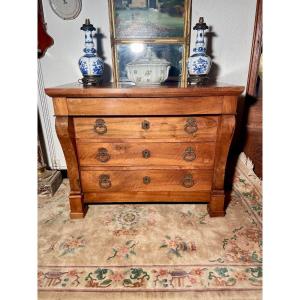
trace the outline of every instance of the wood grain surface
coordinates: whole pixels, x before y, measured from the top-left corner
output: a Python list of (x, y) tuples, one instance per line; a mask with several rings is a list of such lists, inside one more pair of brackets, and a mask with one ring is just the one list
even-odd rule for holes
[[(106, 170), (104, 171), (81, 171), (81, 175), (82, 187), (84, 192), (110, 192), (114, 191), (118, 192), (125, 191), (199, 191), (203, 190), (207, 191), (211, 189), (212, 177), (212, 170), (144, 170), (112, 171)], [(101, 175), (108, 175), (111, 183), (111, 186), (107, 188), (102, 188), (99, 183)], [(191, 174), (193, 178), (194, 184), (193, 186), (186, 188), (183, 184), (184, 179), (187, 174)], [(146, 184), (143, 182), (143, 178), (147, 176), (150, 177), (150, 183)]]
[(73, 119), (68, 117), (56, 117), (56, 129), (57, 135), (62, 146), (66, 161), (68, 170), (68, 174), (70, 185), (70, 193), (69, 197), (70, 207), (70, 218), (83, 218), (87, 211), (87, 206), (83, 202), (83, 196), (81, 190), (79, 168), (79, 166), (77, 158), (77, 154), (75, 138), (74, 127)]
[(187, 168), (191, 166), (194, 168), (213, 168), (215, 147), (215, 142), (199, 143), (169, 143), (147, 142), (117, 143), (107, 143), (103, 142), (91, 143), (84, 143), (79, 140), (77, 146), (79, 162), (81, 166), (166, 166), (181, 166)]
[[(73, 116), (87, 115), (109, 115), (113, 116), (126, 115), (144, 115), (148, 116), (163, 115), (181, 115), (204, 114), (218, 114), (222, 113), (223, 105), (223, 96), (216, 96), (214, 97), (193, 97), (151, 98), (87, 98), (74, 98), (68, 98), (67, 104), (68, 108), (68, 113)], [(234, 108), (227, 107), (226, 113), (234, 113)], [(60, 114), (60, 110), (56, 110), (56, 115)]]
[(225, 172), (228, 155), (231, 142), (234, 133), (235, 125), (236, 120), (234, 115), (221, 115), (220, 119), (218, 131), (218, 136), (216, 145), (215, 160), (211, 200), (208, 205), (208, 211), (211, 217), (224, 216), (225, 214), (225, 195), (224, 190)]
[(181, 86), (177, 84), (169, 84), (152, 87), (136, 87), (120, 85), (106, 85), (95, 88), (84, 88), (76, 83), (55, 88), (46, 89), (46, 93), (53, 97), (54, 108), (57, 119), (56, 123), (57, 133), (65, 155), (71, 187), (70, 200), (71, 218), (83, 218), (88, 203), (131, 202), (208, 202), (208, 211), (211, 216), (225, 216), (224, 200), (224, 176), (228, 153), (235, 125), (235, 117), (238, 98), (244, 87), (219, 84), (208, 86)]
[(155, 203), (166, 202), (170, 203), (179, 202), (193, 203), (196, 202), (210, 202), (211, 192), (209, 191), (199, 191), (195, 192), (183, 191), (185, 192), (177, 191), (178, 192), (170, 191), (161, 191), (131, 192), (123, 191), (121, 192), (112, 192), (84, 193), (84, 199), (85, 203), (122, 203), (126, 202), (130, 203), (135, 202)]
[[(197, 131), (193, 133), (187, 133), (185, 130), (189, 117), (156, 117), (134, 118), (122, 117), (124, 118), (107, 118), (109, 117), (99, 118), (90, 117), (82, 118), (74, 118), (76, 138), (81, 139), (81, 138), (88, 139), (100, 139), (104, 141), (107, 138), (120, 138), (124, 139), (128, 138), (135, 139), (143, 139), (147, 140), (152, 139), (169, 139), (174, 141), (178, 140), (182, 141), (195, 141), (199, 140), (204, 141), (216, 141), (216, 136), (218, 124), (218, 116), (206, 116), (204, 117), (193, 117), (197, 123)], [(104, 134), (97, 133), (94, 128), (97, 119), (103, 119), (107, 130)], [(149, 129), (142, 129), (142, 123), (147, 120), (150, 124)]]
[(105, 84), (100, 87), (85, 88), (80, 84), (74, 83), (64, 85), (45, 89), (46, 95), (53, 97), (86, 97), (88, 98), (99, 97), (162, 97), (166, 98), (173, 97), (178, 97), (221, 96), (228, 95), (239, 96), (245, 88), (241, 86), (234, 86), (224, 83), (216, 83), (212, 85), (202, 86), (190, 86), (185, 84), (175, 83), (167, 83), (163, 85), (155, 86), (148, 86), (140, 87), (118, 83), (119, 84)]

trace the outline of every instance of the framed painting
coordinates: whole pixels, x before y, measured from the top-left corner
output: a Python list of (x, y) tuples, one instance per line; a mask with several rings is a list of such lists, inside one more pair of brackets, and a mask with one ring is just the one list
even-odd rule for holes
[(190, 32), (190, 12), (191, 0), (108, 0), (110, 9), (111, 39), (113, 54), (113, 72), (114, 82), (128, 82), (125, 68), (128, 63), (133, 61), (145, 54), (145, 49), (150, 46), (159, 58), (164, 58), (171, 63), (171, 68), (169, 74), (168, 80), (177, 81), (186, 81), (186, 62), (189, 54)]

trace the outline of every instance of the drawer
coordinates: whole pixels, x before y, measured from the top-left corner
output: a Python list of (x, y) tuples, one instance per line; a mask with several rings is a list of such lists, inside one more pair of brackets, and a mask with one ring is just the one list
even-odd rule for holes
[(212, 168), (214, 163), (215, 143), (213, 142), (199, 143), (167, 143), (145, 142), (119, 143), (107, 143), (103, 142), (88, 143), (78, 140), (77, 145), (79, 161), (81, 166), (153, 166), (157, 165), (168, 166), (173, 165), (188, 168), (191, 166), (194, 168)]
[[(161, 85), (158, 89), (152, 89), (150, 97), (145, 97), (144, 94), (141, 98), (135, 97), (131, 94), (132, 88), (123, 90), (129, 92), (129, 97), (111, 97), (112, 95), (102, 97), (82, 98), (67, 98), (67, 106), (69, 114), (75, 116), (93, 116), (98, 115), (119, 116), (123, 115), (140, 116), (175, 115), (179, 116), (182, 115), (184, 110), (185, 115), (196, 114), (200, 115), (205, 114), (221, 114), (223, 111), (223, 102), (226, 101), (224, 96), (200, 96), (192, 97), (184, 95), (172, 97), (171, 98), (170, 89), (166, 89), (164, 97), (154, 97), (155, 92), (161, 89)], [(101, 92), (102, 92), (108, 89), (102, 89)], [(56, 112), (61, 112), (58, 108)]]
[(115, 192), (122, 191), (126, 192), (135, 191), (196, 191), (206, 190), (207, 191), (211, 189), (212, 175), (212, 170), (186, 170), (117, 170), (113, 171), (109, 170), (105, 170), (81, 171), (81, 180), (83, 192), (97, 192), (101, 191), (105, 192)]
[(79, 118), (74, 118), (75, 132), (76, 138), (81, 139), (98, 139), (100, 138), (104, 140), (109, 138), (122, 139), (176, 139), (189, 141), (192, 140), (215, 141), (218, 124), (218, 116), (206, 116), (204, 117), (158, 117), (136, 118), (95, 118), (91, 117)]

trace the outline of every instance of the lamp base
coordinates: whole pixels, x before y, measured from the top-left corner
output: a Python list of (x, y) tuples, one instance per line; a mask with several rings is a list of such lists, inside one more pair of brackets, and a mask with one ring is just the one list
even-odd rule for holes
[(100, 86), (103, 80), (103, 78), (102, 76), (88, 75), (90, 76), (85, 76), (81, 79), (78, 81), (83, 84), (84, 87), (93, 86)]
[(208, 75), (189, 75), (188, 79), (188, 83), (191, 85), (208, 85), (210, 82), (210, 77), (209, 79)]

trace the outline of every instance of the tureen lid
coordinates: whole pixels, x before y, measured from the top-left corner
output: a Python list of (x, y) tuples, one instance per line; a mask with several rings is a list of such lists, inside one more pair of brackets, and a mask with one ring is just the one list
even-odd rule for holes
[(133, 61), (127, 64), (130, 65), (170, 65), (170, 62), (163, 58), (158, 58), (154, 52), (152, 51), (152, 47), (147, 46), (149, 47), (146, 48), (146, 52), (144, 56)]

